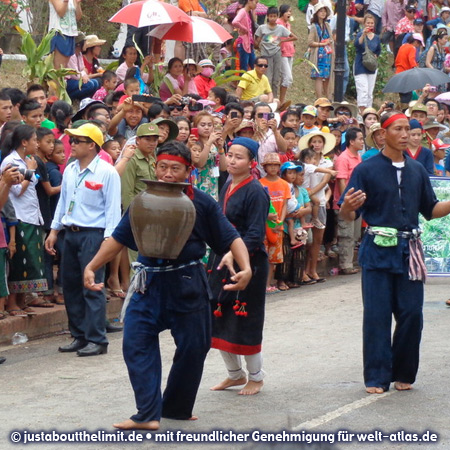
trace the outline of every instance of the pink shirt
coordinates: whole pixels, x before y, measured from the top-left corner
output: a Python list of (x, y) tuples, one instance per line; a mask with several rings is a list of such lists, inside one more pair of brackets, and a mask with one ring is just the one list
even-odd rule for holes
[(232, 22), (233, 26), (238, 29), (239, 33), (239, 38), (242, 43), (242, 47), (246, 53), (251, 53), (251, 46), (253, 43), (253, 35), (250, 16), (248, 12), (243, 8), (241, 8)]
[[(284, 57), (293, 57), (295, 54), (295, 48), (293, 40), (288, 42), (284, 42), (280, 45), (283, 58)], [(291, 30), (291, 26), (289, 22), (285, 22), (280, 18), (278, 18), (276, 23), (283, 26), (289, 30), (290, 32)]]
[(339, 180), (344, 179), (347, 184), (355, 167), (363, 161), (359, 153), (357, 155), (353, 155), (347, 148), (335, 159), (334, 163), (335, 169), (338, 173), (336, 177), (336, 182), (334, 187), (333, 200), (333, 209), (339, 209), (337, 204), (341, 196), (339, 185)]
[(114, 165), (113, 159), (112, 158), (105, 150), (101, 149), (98, 154), (99, 156), (99, 158), (112, 165)]

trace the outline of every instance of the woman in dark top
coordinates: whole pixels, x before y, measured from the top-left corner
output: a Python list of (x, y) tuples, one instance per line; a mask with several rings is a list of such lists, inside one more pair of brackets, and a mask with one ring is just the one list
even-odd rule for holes
[[(223, 258), (231, 258), (230, 252), (224, 256), (212, 253), (209, 260), (209, 280), (214, 294), (215, 308), (213, 322), (212, 347), (220, 350), (228, 371), (228, 377), (222, 382), (210, 389), (215, 390), (222, 390), (232, 386), (245, 385), (240, 394), (251, 395), (259, 392), (263, 384), (262, 356), (261, 351), (265, 304), (265, 288), (268, 272), (268, 261), (263, 242), (265, 235), (265, 224), (268, 216), (270, 199), (258, 181), (253, 179), (251, 172), (259, 147), (257, 142), (248, 138), (235, 138), (227, 153), (227, 167), (232, 180), (225, 184), (220, 195), (220, 204), (226, 217), (233, 224), (245, 243), (249, 253), (253, 276), (246, 289), (237, 293), (221, 290), (230, 273), (225, 270), (215, 270)], [(240, 355), (244, 355), (247, 364), (248, 376), (242, 368)]]
[(373, 97), (373, 91), (375, 86), (377, 71), (369, 71), (363, 64), (363, 55), (366, 50), (366, 45), (378, 57), (381, 52), (381, 44), (379, 36), (374, 33), (375, 25), (375, 18), (370, 14), (366, 14), (364, 17), (364, 30), (358, 33), (354, 41), (356, 53), (354, 67), (354, 75), (357, 94), (357, 103), (361, 115), (364, 109), (372, 107)]

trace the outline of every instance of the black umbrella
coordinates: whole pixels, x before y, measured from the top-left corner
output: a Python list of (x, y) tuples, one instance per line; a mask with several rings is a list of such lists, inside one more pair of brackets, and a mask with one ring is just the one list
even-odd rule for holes
[(383, 90), (384, 93), (390, 92), (397, 93), (405, 93), (424, 88), (427, 83), (433, 86), (437, 86), (448, 83), (450, 82), (450, 76), (439, 70), (427, 68), (414, 68), (394, 75), (387, 83)]

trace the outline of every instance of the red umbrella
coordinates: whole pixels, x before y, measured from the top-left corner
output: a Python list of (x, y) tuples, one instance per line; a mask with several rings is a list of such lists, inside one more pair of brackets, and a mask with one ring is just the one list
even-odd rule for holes
[(144, 1), (139, 1), (128, 5), (119, 10), (116, 14), (109, 19), (110, 22), (122, 23), (138, 27), (171, 23), (178, 22), (190, 22), (190, 17), (179, 8), (167, 3), (153, 0), (148, 0)]
[[(241, 6), (238, 2), (234, 2), (229, 5), (221, 14), (224, 15), (234, 16), (240, 8)], [(267, 6), (259, 2), (258, 3), (255, 9), (255, 14), (258, 15), (266, 15), (268, 10)]]
[(191, 23), (184, 23), (163, 24), (156, 27), (148, 34), (159, 39), (182, 41), (193, 43), (222, 43), (232, 38), (231, 34), (222, 27), (221, 25), (214, 21), (195, 16), (191, 16)]

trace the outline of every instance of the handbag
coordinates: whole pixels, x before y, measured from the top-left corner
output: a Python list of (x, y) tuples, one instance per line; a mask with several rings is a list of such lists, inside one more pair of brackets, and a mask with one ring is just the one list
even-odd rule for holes
[(370, 50), (367, 40), (367, 39), (366, 35), (364, 39), (365, 45), (365, 51), (363, 52), (362, 59), (362, 63), (364, 67), (368, 70), (374, 73), (377, 69), (378, 60), (376, 55)]

